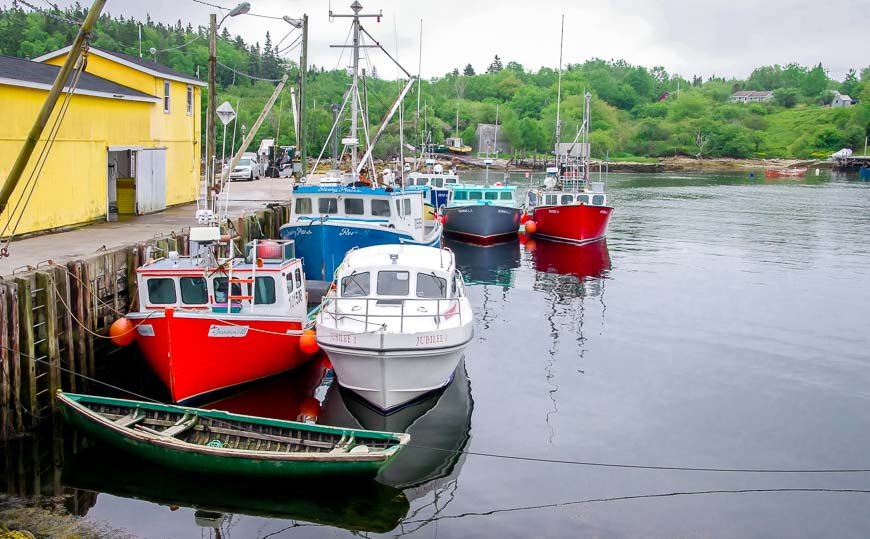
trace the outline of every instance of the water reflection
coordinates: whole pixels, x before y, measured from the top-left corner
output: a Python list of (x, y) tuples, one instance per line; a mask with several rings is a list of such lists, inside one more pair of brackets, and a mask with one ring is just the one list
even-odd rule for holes
[(445, 247), (450, 248), (456, 256), (457, 264), (467, 283), (472, 284), (485, 284), (501, 286), (506, 289), (513, 287), (514, 277), (514, 272), (520, 265), (520, 242), (515, 238), (507, 242), (485, 245), (464, 242), (446, 238), (443, 242)]
[(601, 323), (603, 327), (606, 310), (604, 298), (606, 276), (611, 266), (606, 240), (598, 241), (580, 245), (543, 239), (521, 237), (526, 252), (530, 253), (535, 271), (533, 289), (547, 294), (549, 305), (545, 312), (550, 338), (544, 370), (551, 407), (547, 411), (544, 419), (549, 428), (548, 444), (553, 445), (557, 433), (550, 420), (559, 412), (558, 394), (560, 386), (555, 373), (556, 362), (559, 357), (560, 340), (569, 328), (575, 328), (576, 357), (579, 364), (578, 372), (584, 375), (583, 362), (586, 351), (587, 338), (584, 333), (584, 319), (586, 315), (585, 298), (596, 298), (600, 304)]
[(580, 297), (595, 297), (603, 295), (607, 271), (612, 269), (606, 239), (581, 245), (535, 238), (527, 238), (524, 243), (525, 251), (531, 253), (536, 274), (534, 289), (553, 293), (559, 301)]
[[(389, 415), (384, 415), (368, 406), (351, 392), (341, 389), (336, 383), (330, 388), (322, 410), (321, 421), (331, 425), (397, 432), (408, 432), (411, 436), (411, 445), (405, 449), (381, 472), (376, 480), (392, 487), (403, 489), (410, 501), (432, 494), (436, 501), (447, 491), (453, 492), (465, 457), (463, 451), (471, 437), (471, 418), (474, 404), (471, 393), (471, 386), (463, 359), (457, 367), (453, 380), (442, 392), (438, 392), (419, 402)], [(435, 503), (437, 513), (445, 506)]]
[[(395, 528), (408, 511), (410, 503), (401, 490), (372, 481), (287, 481), (187, 473), (162, 467), (101, 446), (93, 446), (68, 457), (62, 475), (63, 483), (69, 487), (91, 492), (107, 493), (119, 497), (148, 501), (166, 507), (166, 511), (184, 507), (196, 509), (195, 524), (200, 527), (226, 531), (225, 524), (234, 514), (293, 520), (359, 531), (386, 532)], [(91, 507), (84, 507), (79, 515), (84, 516)]]

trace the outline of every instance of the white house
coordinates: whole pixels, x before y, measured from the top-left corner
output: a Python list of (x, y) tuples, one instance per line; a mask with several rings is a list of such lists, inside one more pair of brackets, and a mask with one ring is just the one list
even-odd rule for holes
[(767, 102), (773, 99), (773, 91), (737, 91), (729, 99), (733, 102), (740, 102), (744, 103), (753, 102)]
[(833, 91), (834, 97), (832, 101), (830, 106), (833, 108), (837, 108), (848, 107), (857, 104), (859, 100), (854, 100), (848, 95), (842, 94), (837, 91)]

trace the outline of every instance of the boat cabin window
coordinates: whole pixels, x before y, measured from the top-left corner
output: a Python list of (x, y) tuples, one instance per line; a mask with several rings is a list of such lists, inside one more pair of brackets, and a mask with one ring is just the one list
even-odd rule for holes
[(344, 213), (348, 215), (360, 215), (364, 214), (364, 203), (363, 199), (357, 198), (349, 198), (344, 200)]
[(376, 199), (371, 201), (371, 212), (373, 216), (390, 217), (391, 214), (389, 202), (388, 200), (382, 200)]
[(438, 177), (432, 179), (432, 184), (437, 187), (443, 187), (444, 183), (444, 179), (440, 177)]
[(396, 199), (395, 204), (396, 204), (397, 212), (401, 215), (407, 216), (411, 214), (411, 201), (408, 197), (403, 199)]
[(589, 196), (587, 195), (577, 195), (576, 200), (578, 203), (583, 204), (589, 204)]
[(298, 215), (310, 215), (312, 212), (312, 206), (310, 198), (297, 198), (295, 204), (295, 213)]
[(488, 191), (484, 193), (485, 195), (485, 199), (488, 200), (497, 200), (498, 198), (499, 193), (494, 191)]
[(419, 298), (446, 298), (447, 286), (447, 280), (432, 274), (417, 273), (416, 296)]
[(510, 191), (504, 191), (500, 193), (500, 199), (503, 200), (512, 200), (513, 196), (511, 195), (514, 194)]
[(337, 198), (320, 198), (318, 201), (318, 210), (320, 214), (333, 214), (337, 213), (338, 209)]
[(430, 184), (429, 183), (429, 179), (427, 178), (419, 177), (421, 178), (417, 178), (416, 183), (417, 181), (416, 185), (421, 186)]
[(341, 291), (342, 297), (367, 297), (370, 293), (370, 272), (364, 272), (360, 273), (354, 273), (341, 279)]
[(453, 195), (453, 199), (456, 200), (468, 200), (468, 193), (464, 191), (454, 191)]
[(566, 205), (567, 204), (572, 204), (573, 202), (573, 196), (571, 195), (562, 195), (561, 198), (560, 204)]
[(472, 191), (468, 193), (468, 195), (470, 200), (481, 200), (482, 198), (482, 192), (474, 191)]
[(377, 294), (380, 296), (407, 296), (409, 293), (409, 271), (378, 271)]
[(456, 178), (445, 178), (445, 183), (448, 184), (458, 184), (458, 179)]
[(208, 295), (206, 278), (201, 277), (181, 277), (180, 280), (182, 303), (194, 305), (203, 305), (208, 303)]
[(295, 271), (296, 279), (296, 283), (297, 287), (302, 287), (303, 280), (301, 268), (296, 268)]
[(175, 283), (172, 278), (152, 278), (147, 280), (147, 285), (149, 296), (149, 303), (156, 305), (176, 304), (177, 298)]
[(257, 276), (254, 284), (255, 288), (255, 296), (254, 301), (256, 305), (267, 305), (276, 303), (275, 282), (272, 277), (261, 277)]
[[(227, 290), (228, 288), (228, 277), (216, 277), (213, 279), (214, 301), (218, 304), (224, 304), (228, 302)], [(241, 285), (238, 283), (233, 283), (232, 288), (232, 296), (241, 296), (242, 294)]]
[(286, 274), (286, 283), (287, 293), (291, 293), (295, 290), (296, 286), (294, 282), (293, 272)]
[(553, 194), (547, 194), (549, 195), (545, 195), (545, 204), (550, 205), (556, 205), (557, 203), (557, 195)]
[(597, 206), (601, 206), (604, 205), (604, 195), (593, 195), (592, 200), (592, 204)]

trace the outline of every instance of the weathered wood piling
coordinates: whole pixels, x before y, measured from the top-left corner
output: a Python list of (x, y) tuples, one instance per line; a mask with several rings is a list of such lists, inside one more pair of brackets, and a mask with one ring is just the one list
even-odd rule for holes
[[(114, 346), (108, 336), (108, 329), (114, 321), (136, 307), (136, 269), (142, 263), (149, 247), (153, 258), (165, 257), (172, 250), (187, 255), (189, 230), (172, 231), (146, 241), (96, 253), (84, 258), (59, 264), (49, 260), (0, 279), (0, 441), (34, 430), (55, 414), (55, 390), (86, 391), (89, 379), (93, 379), (101, 360)], [(277, 238), (280, 227), (289, 218), (289, 206), (274, 205), (226, 224), (225, 231), (237, 235), (237, 253), (241, 252), (246, 242), (255, 239)], [(46, 257), (63, 253), (46, 253)]]

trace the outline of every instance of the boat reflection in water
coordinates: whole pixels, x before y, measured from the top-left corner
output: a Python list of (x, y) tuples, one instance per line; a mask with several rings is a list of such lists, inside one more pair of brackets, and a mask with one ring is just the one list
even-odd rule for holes
[(520, 238), (526, 252), (531, 253), (534, 267), (537, 272), (535, 289), (558, 292), (560, 297), (593, 297), (602, 295), (607, 272), (611, 269), (611, 263), (605, 239), (585, 244), (576, 244), (536, 238)]
[(520, 267), (520, 244), (516, 237), (507, 242), (485, 245), (464, 242), (453, 239), (446, 238), (442, 241), (444, 246), (452, 250), (456, 256), (457, 264), (465, 279), (467, 284), (484, 284), (499, 285), (510, 289), (513, 285), (514, 270)]
[(174, 509), (182, 506), (196, 509), (195, 519), (198, 526), (218, 528), (233, 515), (240, 515), (297, 520), (357, 531), (384, 533), (394, 529), (409, 511), (409, 502), (401, 490), (371, 481), (324, 480), (310, 481), (255, 480), (232, 476), (218, 476), (181, 472), (125, 455), (104, 446), (94, 446), (67, 457), (62, 474), (62, 482), (69, 487), (127, 498), (144, 500)]
[[(442, 391), (388, 415), (384, 415), (369, 406), (357, 396), (335, 384), (330, 388), (322, 410), (321, 421), (329, 425), (409, 433), (411, 437), (411, 444), (400, 452), (380, 474), (376, 480), (390, 487), (401, 489), (411, 501), (433, 493), (436, 499), (456, 488), (456, 481), (465, 458), (463, 451), (469, 442), (473, 404), (470, 384), (463, 359), (458, 365), (451, 383)], [(439, 504), (437, 509), (442, 511), (447, 504)]]

